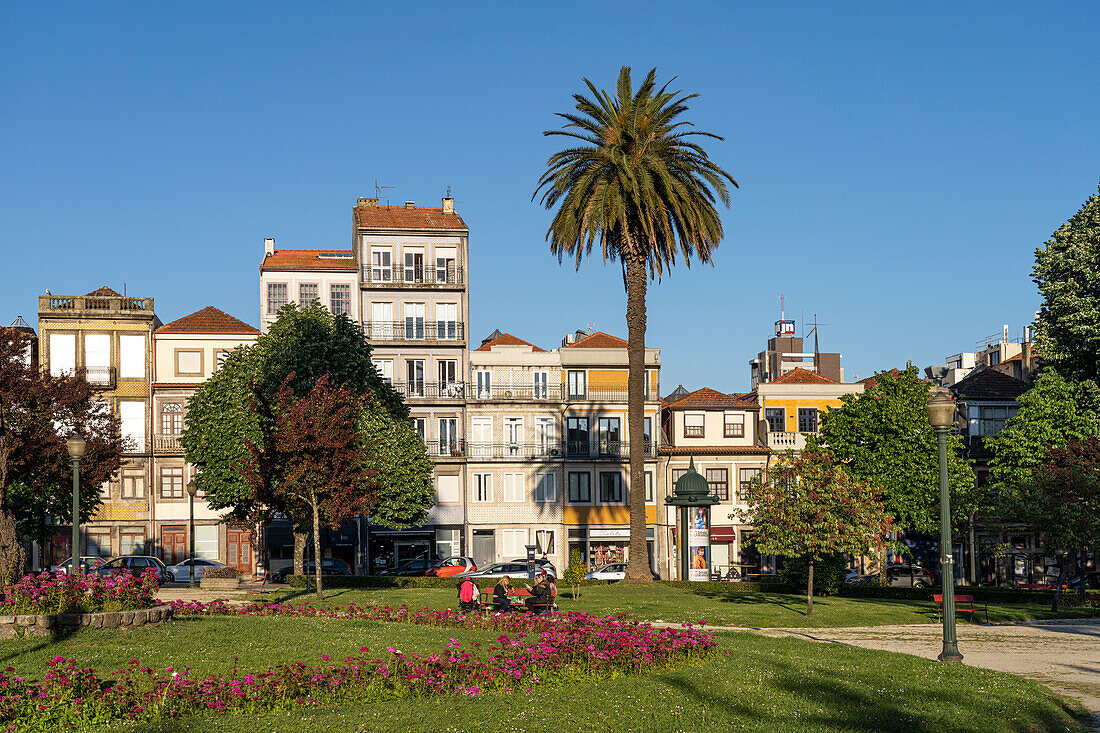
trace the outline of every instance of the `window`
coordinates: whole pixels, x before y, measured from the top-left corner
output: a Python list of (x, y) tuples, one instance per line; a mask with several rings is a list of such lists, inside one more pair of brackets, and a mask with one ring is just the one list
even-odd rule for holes
[(440, 418), (438, 423), (439, 427), (439, 439), (440, 443), (439, 447), (441, 455), (460, 455), (458, 442), (457, 429), (458, 423), (457, 418)]
[(686, 469), (673, 469), (672, 474), (672, 489), (674, 489), (676, 484), (681, 477), (687, 472)]
[(50, 374), (55, 377), (74, 373), (76, 364), (75, 334), (62, 334), (50, 333), (49, 338), (49, 346)]
[(308, 304), (319, 299), (319, 287), (317, 283), (300, 283), (299, 286), (298, 302), (303, 305)]
[(441, 283), (455, 283), (459, 282), (458, 278), (457, 267), (456, 250), (451, 248), (438, 248), (436, 251), (436, 282)]
[(183, 467), (162, 467), (160, 470), (160, 497), (170, 499), (183, 499)]
[(461, 397), (461, 390), (457, 380), (457, 360), (441, 360), (437, 362), (439, 395), (449, 397)]
[(481, 503), (492, 502), (493, 500), (492, 475), (487, 473), (475, 473), (473, 476), (473, 496), (472, 501)]
[(653, 453), (652, 442), (652, 432), (651, 430), (652, 418), (648, 417), (643, 417), (643, 433), (644, 449), (647, 454)]
[(126, 452), (144, 452), (145, 446), (145, 403), (138, 401), (121, 401), (119, 405), (122, 436), (127, 442)]
[(424, 379), (425, 363), (423, 359), (406, 361), (406, 376), (405, 395), (408, 397), (421, 397), (425, 396), (425, 383)]
[(121, 498), (126, 499), (139, 499), (145, 497), (145, 478), (144, 471), (139, 468), (123, 468), (121, 476)]
[(510, 503), (516, 503), (525, 501), (525, 488), (524, 475), (521, 473), (505, 473), (503, 477), (504, 481), (504, 501)]
[(556, 473), (540, 473), (535, 475), (535, 491), (534, 500), (538, 503), (551, 503), (557, 501), (556, 494)]
[(404, 253), (404, 281), (408, 283), (419, 283), (424, 281), (424, 255), (423, 251), (406, 250)]
[(96, 529), (90, 528), (85, 531), (85, 551), (87, 555), (108, 558), (112, 557), (111, 548), (111, 529)]
[(704, 429), (705, 414), (700, 412), (684, 412), (684, 437), (704, 437), (705, 430)]
[(535, 371), (533, 374), (533, 392), (532, 397), (535, 399), (548, 399), (548, 371)]
[(438, 303), (436, 307), (437, 331), (437, 338), (441, 340), (452, 340), (458, 338), (457, 319), (457, 304), (453, 303)]
[(587, 417), (568, 417), (566, 421), (567, 443), (567, 454), (575, 456), (586, 456), (589, 452), (589, 421)]
[(110, 384), (111, 351), (110, 346), (111, 338), (109, 334), (85, 334), (84, 338), (85, 352), (85, 370), (87, 382), (94, 384)]
[(135, 555), (145, 555), (145, 532), (143, 528), (131, 528), (123, 527), (120, 533), (120, 556)]
[(371, 302), (370, 307), (371, 320), (370, 325), (370, 337), (379, 340), (389, 340), (397, 337), (399, 328), (395, 326), (393, 319), (393, 302)]
[(476, 389), (476, 393), (477, 399), (491, 399), (491, 371), (475, 371)]
[(745, 433), (744, 428), (744, 413), (738, 413), (726, 412), (724, 416), (724, 437), (729, 438), (739, 438), (744, 437)]
[(505, 557), (518, 558), (526, 558), (527, 529), (505, 529), (502, 531), (503, 539), (503, 553)]
[(560, 455), (560, 451), (558, 447), (555, 443), (555, 422), (553, 417), (536, 417), (534, 424), (534, 442), (537, 453), (540, 456)]
[(203, 371), (203, 352), (200, 350), (175, 350), (176, 364), (176, 374), (180, 376), (202, 375)]
[(405, 339), (414, 340), (423, 340), (425, 337), (425, 303), (405, 303), (404, 307), (405, 321)]
[(586, 372), (582, 370), (570, 370), (567, 375), (568, 385), (568, 393), (570, 399), (585, 399), (587, 394), (586, 383)]
[(197, 558), (219, 561), (219, 544), (218, 539), (219, 525), (199, 525), (195, 527), (195, 537), (194, 552)]
[(426, 443), (426, 418), (412, 418), (414, 430), (420, 438), (420, 439)]
[(978, 411), (979, 422), (977, 436), (986, 437), (994, 436), (1004, 428), (1007, 420), (1015, 416), (1017, 408), (1004, 406), (979, 406)]
[(179, 435), (183, 427), (183, 411), (180, 403), (165, 403), (162, 406), (161, 434), (166, 435)]
[(461, 502), (460, 479), (458, 475), (442, 475), (437, 477), (436, 481), (437, 487), (437, 501), (441, 504), (458, 504)]
[(516, 456), (521, 456), (523, 453), (524, 435), (524, 422), (522, 417), (505, 417), (503, 421), (504, 434), (503, 437), (509, 455)]
[(591, 477), (589, 473), (581, 472), (570, 472), (568, 475), (568, 500), (572, 503), (589, 503), (592, 501), (591, 490)]
[(351, 299), (350, 284), (330, 284), (330, 311), (335, 315), (349, 315)]
[(487, 416), (476, 416), (471, 419), (472, 438), (470, 448), (470, 454), (474, 456), (485, 457), (492, 456), (492, 447), (493, 435), (492, 418)]
[(786, 432), (786, 415), (785, 408), (765, 408), (765, 417), (769, 427), (769, 432)]
[(761, 472), (760, 468), (741, 468), (739, 471), (739, 499), (745, 496), (748, 491)]
[(288, 287), (286, 283), (267, 283), (267, 314), (272, 315), (277, 314), (278, 310), (287, 304), (288, 300)]
[(716, 495), (722, 501), (729, 501), (729, 492), (728, 469), (722, 468), (717, 469), (706, 469), (705, 475), (711, 493)]
[(620, 455), (622, 447), (620, 429), (620, 418), (615, 417), (611, 418), (600, 417), (598, 420), (598, 437), (599, 455), (604, 456), (615, 456)]
[(119, 337), (120, 347), (120, 377), (124, 379), (144, 379), (146, 375), (146, 337), (135, 335), (123, 335)]
[(604, 503), (621, 503), (624, 501), (622, 475), (618, 472), (600, 472), (600, 501)]
[(226, 360), (232, 352), (232, 350), (222, 349), (214, 349), (214, 367), (215, 371), (223, 366)]
[(379, 377), (387, 383), (392, 385), (393, 381), (393, 359), (372, 359), (372, 363)]
[(371, 252), (371, 276), (373, 282), (389, 282), (392, 278), (392, 251), (377, 249)]
[(656, 501), (653, 472), (646, 471), (644, 474), (645, 486), (645, 501), (648, 503), (652, 503)]
[(809, 432), (813, 433), (817, 432), (818, 426), (818, 410), (815, 408), (798, 408), (798, 429), (800, 433), (804, 433)]

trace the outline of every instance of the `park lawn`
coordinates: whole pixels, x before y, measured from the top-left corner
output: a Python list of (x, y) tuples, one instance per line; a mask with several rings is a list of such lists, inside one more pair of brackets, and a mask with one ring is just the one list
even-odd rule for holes
[[(114, 725), (107, 730), (147, 733), (242, 733), (262, 730), (295, 733), (378, 731), (708, 731), (712, 730), (919, 733), (944, 730), (978, 733), (1045, 732), (1082, 733), (1081, 708), (1036, 684), (1015, 676), (958, 665), (946, 665), (910, 656), (788, 638), (769, 638), (742, 632), (720, 633), (720, 654), (698, 666), (659, 671), (645, 675), (541, 687), (509, 695), (426, 698), (251, 715), (211, 715), (152, 723)], [(241, 668), (255, 670), (257, 645), (246, 633), (269, 637), (270, 663), (345, 653), (358, 635), (404, 649), (428, 649), (433, 633), (438, 647), (459, 630), (396, 624), (358, 625), (340, 620), (202, 617), (184, 624), (179, 618), (162, 631), (165, 636), (86, 630), (49, 649), (22, 652), (15, 666), (20, 673), (30, 674), (24, 663), (39, 663), (55, 654), (121, 659), (134, 655), (161, 667), (182, 664), (181, 659), (241, 657)], [(181, 641), (201, 645), (201, 653), (177, 646)], [(8, 650), (13, 642), (2, 642), (0, 649)], [(284, 643), (295, 638), (293, 650)]]
[[(758, 628), (793, 627), (816, 628), (938, 623), (933, 602), (837, 597), (815, 597), (813, 615), (806, 616), (805, 595), (694, 590), (661, 584), (638, 584), (616, 583), (607, 585), (584, 585), (580, 599), (574, 601), (566, 588), (559, 588), (558, 606), (562, 611), (577, 610), (601, 616), (629, 613), (642, 620)], [(343, 605), (350, 603), (439, 608), (456, 608), (456, 590), (447, 588), (334, 589), (326, 590), (324, 604)], [(1090, 609), (1067, 609), (1052, 615), (1046, 607), (1021, 605), (989, 604), (989, 620), (994, 623), (1053, 618), (1090, 617)], [(266, 594), (267, 601), (314, 602), (314, 593), (301, 589)], [(970, 614), (959, 613), (960, 624), (968, 621)], [(975, 620), (984, 621), (984, 614), (975, 614)]]

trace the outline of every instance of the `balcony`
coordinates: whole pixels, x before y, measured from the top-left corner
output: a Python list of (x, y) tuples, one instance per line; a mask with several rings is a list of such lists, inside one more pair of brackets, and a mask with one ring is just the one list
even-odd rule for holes
[(532, 386), (519, 387), (509, 386), (495, 386), (478, 389), (472, 387), (468, 396), (471, 401), (503, 401), (512, 400), (535, 401), (561, 401), (562, 389), (560, 385), (545, 385), (536, 387)]
[(179, 440), (179, 435), (153, 435), (153, 448), (155, 453), (183, 453), (184, 449)]
[(467, 455), (472, 459), (506, 459), (519, 460), (560, 459), (562, 455), (562, 445), (557, 441), (544, 441), (539, 443), (501, 443), (469, 442)]
[(73, 315), (77, 313), (107, 316), (114, 314), (129, 316), (144, 314), (153, 317), (153, 299), (121, 296), (58, 296), (46, 295), (39, 297), (39, 313), (58, 312), (65, 315)]
[[(566, 441), (564, 445), (565, 451), (565, 458), (572, 459), (607, 460), (625, 461), (629, 459), (629, 443), (625, 441), (599, 440), (594, 442), (582, 441)], [(643, 453), (648, 458), (655, 458), (657, 454), (656, 444), (646, 440)]]
[(806, 444), (806, 433), (779, 432), (767, 432), (767, 447), (773, 451), (779, 452), (791, 450), (796, 451), (800, 451), (804, 449)]
[(426, 443), (428, 450), (429, 456), (444, 458), (448, 457), (455, 458), (464, 457), (466, 454), (466, 445), (464, 440), (458, 439), (444, 439), (440, 440), (429, 441)]
[[(564, 402), (611, 402), (626, 403), (628, 399), (628, 390), (623, 389), (584, 388), (586, 389), (565, 389)], [(646, 401), (655, 401), (657, 397), (651, 391), (647, 390), (642, 398)]]
[(363, 323), (363, 331), (366, 338), (373, 342), (452, 342), (460, 346), (465, 339), (464, 323), (453, 321), (426, 322), (409, 320), (410, 321), (378, 322)]
[(391, 287), (416, 288), (425, 286), (460, 287), (464, 284), (464, 272), (462, 267), (382, 267), (362, 265), (360, 269), (362, 284), (377, 287)]
[(458, 382), (396, 382), (391, 385), (396, 392), (406, 399), (462, 399), (465, 395), (465, 384)]
[(96, 389), (109, 390), (114, 389), (117, 385), (117, 370), (113, 367), (84, 367), (77, 370), (77, 374), (82, 377)]

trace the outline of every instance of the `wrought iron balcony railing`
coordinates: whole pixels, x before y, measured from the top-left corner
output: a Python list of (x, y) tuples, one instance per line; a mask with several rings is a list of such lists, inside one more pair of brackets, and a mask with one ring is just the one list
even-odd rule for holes
[(483, 401), (506, 400), (535, 400), (560, 401), (562, 392), (561, 385), (520, 386), (494, 386), (477, 388), (472, 381), (468, 396), (469, 400)]
[(361, 265), (361, 279), (364, 284), (375, 285), (419, 286), (424, 285), (464, 285), (464, 272), (462, 267), (405, 267), (393, 266), (387, 267), (367, 265)]
[(469, 441), (467, 445), (467, 456), (472, 459), (483, 458), (506, 459), (560, 459), (562, 455), (562, 444), (557, 441), (547, 441), (531, 443), (498, 443)]
[(458, 342), (465, 339), (464, 323), (455, 321), (427, 321), (410, 319), (405, 321), (381, 322), (374, 321), (363, 324), (364, 335), (370, 341), (421, 341), (436, 342), (453, 341)]
[(465, 395), (465, 384), (458, 382), (435, 382), (412, 381), (408, 382), (396, 382), (391, 385), (396, 392), (406, 399), (429, 398), (452, 399), (462, 399)]
[(180, 442), (178, 435), (153, 435), (153, 444), (154, 452), (161, 453), (184, 453), (184, 448)]

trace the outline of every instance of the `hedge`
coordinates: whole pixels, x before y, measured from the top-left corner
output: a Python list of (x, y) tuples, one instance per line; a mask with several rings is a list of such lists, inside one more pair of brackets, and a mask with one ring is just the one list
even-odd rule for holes
[[(376, 589), (399, 588), (456, 588), (459, 579), (415, 576), (388, 576), (322, 575), (322, 586), (328, 588), (371, 588)], [(661, 585), (698, 591), (718, 593), (790, 592), (786, 586), (776, 583), (746, 582), (721, 582), (653, 581)], [(313, 576), (287, 575), (287, 583), (296, 588), (313, 587)], [(584, 580), (581, 585), (586, 586), (607, 585), (608, 581), (596, 580)], [(567, 588), (568, 584), (558, 578), (556, 582), (559, 588)], [(491, 579), (474, 578), (480, 584), (495, 582)]]

